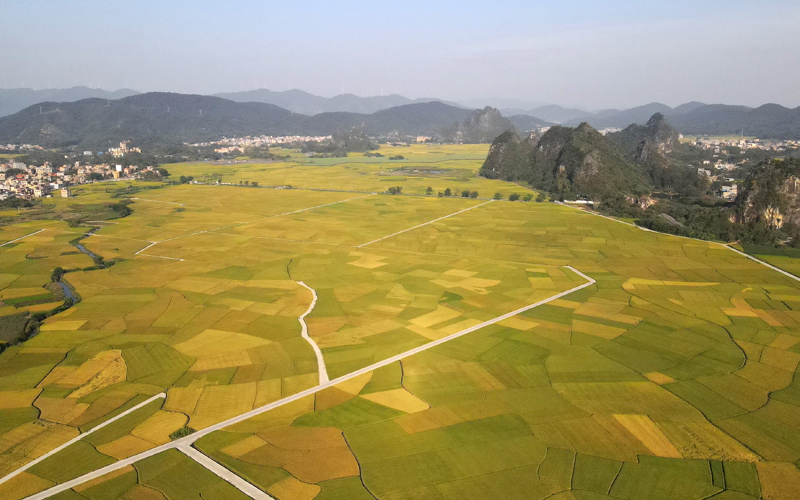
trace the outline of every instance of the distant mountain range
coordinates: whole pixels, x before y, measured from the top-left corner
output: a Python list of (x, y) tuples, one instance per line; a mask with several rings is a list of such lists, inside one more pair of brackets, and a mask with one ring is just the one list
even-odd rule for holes
[(511, 118), (512, 122), (520, 120), (519, 116), (534, 116), (541, 120), (575, 127), (584, 121), (597, 129), (610, 128), (624, 128), (631, 124), (644, 124), (656, 113), (663, 114), (680, 133), (694, 135), (718, 135), (741, 134), (763, 138), (786, 139), (800, 139), (800, 107), (792, 109), (775, 104), (766, 104), (757, 108), (717, 104), (710, 105), (698, 102), (691, 102), (673, 108), (660, 103), (653, 103), (625, 110), (605, 110), (595, 113), (555, 106), (546, 106), (530, 110), (506, 109), (502, 112)]
[(77, 145), (89, 149), (106, 148), (127, 139), (138, 145), (170, 144), (216, 140), (224, 136), (267, 135), (329, 135), (339, 130), (359, 127), (371, 135), (434, 135), (468, 119), (472, 111), (437, 102), (417, 103), (386, 109), (370, 114), (335, 112), (307, 116), (270, 104), (251, 102), (239, 103), (217, 97), (168, 93), (144, 93), (116, 100), (91, 98), (75, 102), (43, 103), (29, 107), (15, 114), (0, 118), (0, 143), (31, 143), (49, 147)]
[(656, 113), (663, 114), (680, 133), (723, 135), (742, 133), (763, 138), (800, 139), (800, 108), (790, 109), (774, 104), (753, 108), (742, 106), (714, 105), (692, 102), (673, 108), (657, 102), (626, 110), (606, 110), (594, 113), (556, 106), (543, 106), (526, 111), (512, 108), (492, 117), (489, 125), (469, 121), (473, 110), (434, 99), (410, 99), (397, 95), (364, 98), (347, 94), (331, 98), (318, 97), (298, 90), (279, 92), (264, 90), (207, 96), (155, 92), (142, 94), (129, 90), (111, 92), (83, 87), (38, 92), (28, 89), (0, 90), (0, 109), (14, 109), (28, 102), (28, 107), (0, 119), (0, 143), (34, 143), (46, 146), (78, 145), (95, 148), (108, 146), (127, 138), (145, 145), (159, 143), (196, 142), (240, 135), (327, 135), (346, 128), (361, 127), (370, 135), (434, 135), (443, 140), (473, 142), (489, 133), (500, 132), (511, 124), (519, 133), (525, 133), (558, 123), (574, 127), (585, 121), (595, 128), (624, 128), (631, 124), (644, 124)]
[(548, 105), (527, 110), (518, 108), (504, 108), (500, 111), (507, 116), (515, 116), (520, 115), (536, 117), (541, 120), (558, 124), (562, 124), (574, 120), (591, 117), (592, 113), (583, 110), (566, 108), (556, 105)]
[[(213, 94), (215, 96), (237, 102), (256, 102), (273, 104), (296, 113), (308, 115), (314, 115), (327, 112), (344, 112), (366, 114), (370, 114), (389, 108), (411, 104), (437, 101), (445, 102), (439, 99), (429, 98), (410, 99), (396, 94), (384, 96), (361, 97), (351, 94), (344, 94), (328, 98), (314, 95), (304, 91), (295, 89), (286, 91), (273, 91), (265, 89), (258, 89), (249, 91)], [(459, 106), (454, 103), (447, 103), (454, 106)]]
[(129, 89), (123, 89), (115, 91), (108, 91), (101, 89), (94, 89), (82, 86), (77, 86), (72, 88), (62, 89), (48, 89), (36, 90), (28, 88), (6, 89), (0, 89), (0, 116), (10, 115), (36, 104), (46, 102), (72, 102), (89, 98), (111, 99), (115, 100), (140, 93)]

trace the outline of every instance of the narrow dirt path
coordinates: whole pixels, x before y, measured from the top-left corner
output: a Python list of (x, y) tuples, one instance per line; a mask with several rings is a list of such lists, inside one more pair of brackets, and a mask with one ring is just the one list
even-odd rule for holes
[(312, 312), (316, 304), (318, 297), (315, 290), (301, 281), (296, 282), (311, 292), (312, 296), (312, 301), (307, 309), (298, 319), (301, 325), (301, 335), (311, 346), (315, 353), (317, 358), (319, 378), (319, 385), (326, 384), (329, 380), (327, 370), (321, 350), (313, 339), (309, 336), (307, 324), (305, 321), (305, 317)]

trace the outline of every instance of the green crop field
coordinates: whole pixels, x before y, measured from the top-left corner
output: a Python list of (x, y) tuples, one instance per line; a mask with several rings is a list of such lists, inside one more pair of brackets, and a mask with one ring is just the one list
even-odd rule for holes
[[(262, 186), (291, 186), (296, 188), (327, 189), (372, 192), (384, 192), (391, 186), (401, 186), (404, 193), (423, 195), (430, 186), (434, 195), (450, 187), (454, 196), (460, 196), (463, 190), (477, 191), (481, 198), (490, 198), (498, 191), (506, 197), (513, 192), (526, 193), (528, 189), (505, 182), (478, 177), (477, 172), (486, 156), (489, 145), (435, 145), (416, 144), (404, 147), (392, 147), (382, 146), (379, 151), (384, 157), (366, 157), (359, 153), (351, 153), (345, 158), (310, 158), (293, 150), (272, 149), (279, 156), (291, 156), (288, 160), (269, 162), (217, 162), (172, 164), (167, 167), (173, 177), (193, 176), (197, 181), (230, 183), (257, 182)], [(388, 160), (395, 155), (404, 156), (404, 160)]]
[[(319, 385), (318, 359), (298, 320), (312, 305), (311, 287), (318, 299), (304, 320), (331, 379), (343, 380), (199, 438), (194, 447), (276, 499), (548, 498), (559, 499), (788, 499), (800, 497), (800, 315), (800, 283), (718, 244), (660, 235), (557, 204), (378, 194), (387, 174), (407, 191), (476, 189), (483, 197), (523, 190), (519, 186), (473, 177), (486, 151), (486, 145), (381, 149), (384, 155), (402, 154), (406, 161), (356, 157), (313, 160), (293, 154), (293, 162), (230, 165), (182, 164), (169, 167), (173, 175), (222, 176), (222, 181), (342, 190), (274, 189), (219, 185), (185, 185), (148, 189), (142, 184), (97, 184), (74, 189), (75, 198), (47, 200), (59, 211), (131, 197), (132, 215), (102, 222), (81, 244), (114, 265), (86, 271), (94, 261), (69, 243), (91, 227), (38, 219), (0, 228), (0, 246), (0, 318), (29, 314), (29, 308), (62, 300), (48, 288), (53, 268), (78, 269), (63, 275), (81, 299), (76, 305), (43, 320), (37, 335), (0, 353), (0, 477), (161, 392), (166, 395), (118, 419), (0, 485), (0, 498), (18, 499), (159, 446), (169, 446), (172, 433), (186, 427), (198, 431)], [(176, 449), (169, 449), (62, 492), (52, 498), (129, 499), (246, 498), (243, 493)], [(787, 270), (800, 267), (791, 254), (773, 256), (746, 249)], [(451, 180), (431, 171), (436, 161), (466, 177)], [(373, 364), (432, 343), (436, 345), (374, 369)], [(490, 324), (494, 319), (541, 301), (547, 302)], [(596, 283), (552, 299), (587, 282), (578, 272), (588, 274)]]

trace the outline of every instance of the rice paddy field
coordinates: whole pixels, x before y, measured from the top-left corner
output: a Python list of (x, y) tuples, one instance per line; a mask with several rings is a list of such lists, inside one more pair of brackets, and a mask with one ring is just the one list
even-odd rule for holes
[[(368, 192), (385, 192), (389, 187), (400, 186), (407, 194), (425, 194), (427, 187), (432, 187), (434, 194), (449, 188), (456, 197), (464, 190), (477, 191), (480, 197), (489, 199), (498, 191), (505, 197), (514, 192), (525, 193), (530, 190), (510, 183), (475, 176), (488, 152), (488, 145), (441, 145), (413, 144), (408, 146), (394, 147), (383, 145), (378, 151), (384, 157), (366, 157), (361, 153), (351, 153), (345, 158), (310, 158), (293, 150), (272, 149), (275, 155), (291, 157), (287, 161), (263, 162), (244, 160), (240, 163), (226, 162), (188, 163), (167, 165), (168, 169), (173, 176), (190, 175), (201, 181), (220, 181), (224, 183), (257, 182), (263, 186), (288, 186), (315, 189), (338, 189)], [(388, 160), (397, 155), (403, 156), (405, 160)]]
[[(83, 299), (70, 309), (45, 319), (37, 336), (0, 353), (0, 477), (161, 392), (166, 393), (0, 484), (0, 498), (19, 499), (171, 441), (181, 428), (201, 429), (319, 385), (318, 361), (298, 322), (313, 300), (301, 281), (316, 291), (317, 301), (306, 319), (309, 335), (319, 347), (332, 380), (586, 283), (568, 265), (596, 280), (590, 286), (413, 355), (353, 377), (199, 438), (194, 447), (276, 499), (705, 499), (792, 499), (800, 496), (800, 303), (800, 283), (719, 245), (658, 234), (555, 204), (372, 194), (378, 174), (320, 165), (307, 181), (347, 190), (346, 182), (362, 183), (368, 193), (188, 185), (134, 192), (131, 215), (110, 222), (81, 241), (92, 252), (117, 262), (107, 269), (69, 272), (63, 277)], [(57, 499), (243, 499), (247, 496), (174, 448), (56, 494)], [(1, 228), (0, 244), (43, 230), (0, 248), (0, 315), (19, 313), (15, 298), (44, 297), (52, 268), (86, 268), (92, 260), (68, 242), (88, 229), (38, 221)], [(106, 185), (75, 188), (76, 198), (50, 201), (56, 204), (111, 202)], [(265, 173), (237, 164), (231, 174), (269, 184)], [(201, 176), (208, 165), (181, 165), (172, 174)], [(463, 156), (478, 155), (476, 147), (464, 146)]]

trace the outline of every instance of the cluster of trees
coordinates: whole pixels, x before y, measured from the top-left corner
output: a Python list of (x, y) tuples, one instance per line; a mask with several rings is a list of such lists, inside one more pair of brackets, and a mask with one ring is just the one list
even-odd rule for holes
[(308, 155), (309, 158), (317, 159), (328, 158), (344, 158), (348, 156), (347, 152), (345, 152), (340, 150), (336, 150), (331, 152), (325, 152), (309, 154)]
[(283, 160), (291, 158), (290, 155), (277, 155), (270, 151), (269, 147), (265, 145), (260, 146), (246, 147), (243, 154), (248, 157), (253, 159), (272, 160)]
[(402, 186), (393, 186), (388, 188), (387, 193), (393, 195), (398, 195), (402, 193)]
[(405, 160), (405, 157), (401, 155), (397, 155), (389, 157), (389, 160)]
[(21, 174), (27, 174), (27, 171), (22, 169), (16, 168), (10, 168), (4, 171), (7, 177), (15, 176)]
[[(794, 207), (798, 206), (791, 189), (792, 179), (800, 177), (800, 160), (775, 161), (771, 160), (760, 164), (753, 168), (742, 185), (736, 201), (732, 203), (707, 195), (699, 196), (677, 196), (655, 195), (656, 203), (645, 209), (620, 195), (603, 200), (597, 207), (601, 213), (619, 217), (634, 219), (636, 224), (654, 231), (701, 239), (729, 242), (737, 241), (745, 245), (774, 246), (787, 245), (800, 248), (800, 215)], [(767, 214), (781, 214), (779, 225), (776, 218)]]
[(112, 218), (122, 218), (127, 216), (131, 214), (132, 212), (131, 208), (128, 205), (132, 202), (129, 200), (121, 200), (120, 202), (110, 205), (111, 210), (115, 213), (115, 217)]
[(259, 187), (259, 182), (257, 181), (248, 181), (250, 180), (241, 181), (240, 179), (239, 184), (240, 186), (255, 187)]
[[(455, 195), (455, 191), (448, 187), (443, 191), (438, 191), (437, 194), (438, 197), (450, 197)], [(464, 190), (461, 192), (461, 196), (467, 198), (476, 198), (479, 196), (477, 191)], [(433, 195), (434, 189), (430, 186), (426, 188), (426, 195)]]
[(788, 223), (779, 228), (770, 226), (764, 221), (752, 221), (745, 223), (736, 223), (731, 220), (731, 212), (729, 207), (715, 207), (687, 204), (675, 201), (669, 201), (652, 206), (645, 211), (635, 220), (636, 224), (655, 231), (694, 238), (727, 242), (737, 241), (745, 245), (768, 246), (772, 247), (784, 245), (800, 248), (800, 226), (793, 223)]
[(333, 134), (331, 139), (320, 142), (312, 141), (303, 143), (300, 148), (303, 153), (315, 153), (310, 157), (315, 157), (316, 154), (328, 155), (327, 157), (346, 157), (348, 152), (367, 152), (377, 150), (380, 146), (373, 142), (361, 128), (354, 128), (347, 130), (339, 130)]
[[(516, 192), (509, 194), (508, 199), (510, 201), (516, 201), (521, 200), (524, 202), (529, 202), (533, 200), (533, 193), (526, 193), (522, 195)], [(544, 193), (540, 192), (536, 198), (536, 202), (542, 202), (546, 200)], [(496, 192), (493, 197), (494, 200), (500, 200), (504, 199), (504, 195), (500, 192)]]
[(187, 184), (193, 181), (195, 177), (191, 176), (182, 176), (184, 175), (180, 176), (179, 181), (182, 184)]
[(169, 177), (170, 173), (166, 169), (162, 167), (157, 167), (152, 170), (140, 172), (138, 175), (138, 179), (146, 181), (162, 181)]
[(0, 209), (16, 209), (31, 208), (35, 206), (34, 202), (32, 201), (21, 198), (11, 197), (0, 201)]
[(59, 166), (67, 162), (67, 156), (62, 152), (47, 150), (30, 150), (25, 154), (14, 159), (16, 161), (24, 163), (27, 165), (41, 166), (48, 162), (49, 164)]

